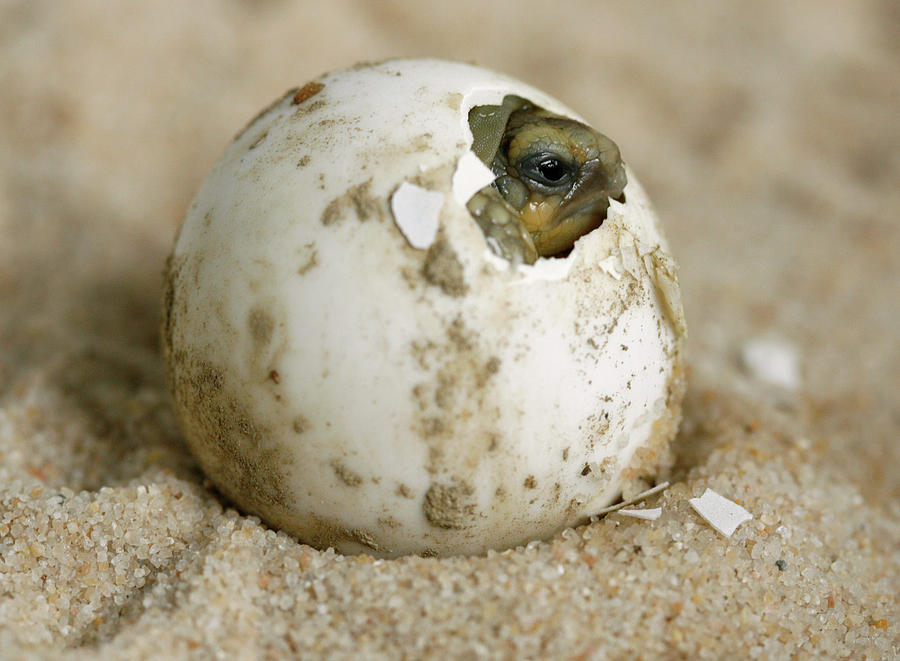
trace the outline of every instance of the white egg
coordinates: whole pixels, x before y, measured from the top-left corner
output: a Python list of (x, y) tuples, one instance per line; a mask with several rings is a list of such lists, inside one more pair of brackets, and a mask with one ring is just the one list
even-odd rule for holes
[(381, 555), (478, 553), (547, 538), (615, 499), (627, 479), (652, 473), (678, 426), (683, 388), (682, 353), (684, 327), (675, 267), (648, 199), (629, 170), (624, 204), (612, 200), (604, 223), (578, 240), (568, 257), (539, 258), (533, 265), (512, 263), (494, 254), (465, 202), (494, 176), (470, 150), (469, 109), (517, 95), (553, 113), (585, 121), (553, 98), (509, 77), (469, 65), (428, 59), (389, 61), (332, 73), (285, 95), (251, 122), (225, 152), (197, 194), (180, 230), (167, 269), (163, 337), (167, 374), (184, 435), (203, 469), (216, 486), (242, 510), (317, 547)]

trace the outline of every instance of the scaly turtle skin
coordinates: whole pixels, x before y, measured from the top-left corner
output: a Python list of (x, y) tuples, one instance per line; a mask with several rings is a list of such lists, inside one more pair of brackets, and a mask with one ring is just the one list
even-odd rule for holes
[(492, 251), (511, 261), (533, 264), (539, 256), (554, 256), (569, 250), (577, 239), (601, 225), (606, 216), (610, 198), (619, 198), (626, 184), (626, 176), (618, 148), (612, 140), (584, 124), (542, 109), (519, 97), (510, 95), (498, 106), (487, 105), (474, 107), (468, 115), (473, 137), (472, 151), (495, 173), (495, 181), (475, 194), (466, 206), (484, 231)]

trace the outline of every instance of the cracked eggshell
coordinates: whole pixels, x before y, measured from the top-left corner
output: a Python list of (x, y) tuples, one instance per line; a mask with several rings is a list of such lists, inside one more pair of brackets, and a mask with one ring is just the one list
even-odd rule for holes
[(226, 151), (198, 192), (180, 231), (167, 267), (163, 340), (168, 378), (185, 438), (208, 476), (240, 508), (312, 545), (381, 555), (477, 553), (548, 537), (616, 498), (626, 480), (652, 473), (677, 427), (683, 390), (681, 351), (684, 328), (675, 268), (648, 200), (630, 170), (624, 203), (612, 202), (605, 224), (579, 240), (569, 256), (515, 267), (490, 252), (480, 229), (465, 207), (465, 200), (492, 176), (469, 151), (468, 109), (514, 93), (554, 112), (581, 119), (560, 103), (526, 84), (481, 68), (436, 60), (398, 60), (332, 73), (287, 94), (253, 120)]

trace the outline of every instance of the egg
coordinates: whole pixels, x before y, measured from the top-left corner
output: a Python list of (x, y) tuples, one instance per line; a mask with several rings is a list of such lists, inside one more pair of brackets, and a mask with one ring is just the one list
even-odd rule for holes
[[(431, 58), (356, 65), (291, 90), (253, 119), (232, 142), (195, 195), (167, 262), (161, 336), (167, 377), (184, 438), (212, 484), (241, 510), (315, 547), (382, 556), (473, 554), (547, 538), (616, 499), (627, 482), (653, 475), (680, 423), (685, 328), (675, 266), (651, 203), (611, 142), (565, 105), (527, 84), (483, 68)], [(581, 228), (556, 232), (561, 217)]]

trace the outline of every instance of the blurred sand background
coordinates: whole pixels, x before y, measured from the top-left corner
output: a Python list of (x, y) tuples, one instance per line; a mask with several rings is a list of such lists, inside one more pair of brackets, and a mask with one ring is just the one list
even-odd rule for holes
[[(351, 1), (48, 2), (3, 0), (0, 14), (0, 658), (439, 658), (810, 658), (892, 659), (900, 653), (900, 348), (900, 5), (891, 0), (758, 2), (379, 2)], [(527, 548), (470, 559), (375, 561), (315, 551), (223, 506), (182, 446), (162, 380), (157, 341), (162, 264), (191, 195), (235, 133), (259, 110), (290, 87), (351, 63), (402, 55), (456, 58), (508, 72), (561, 98), (614, 139), (654, 200), (679, 262), (689, 328), (690, 383), (673, 487), (653, 501), (665, 514), (653, 523), (614, 516)], [(796, 353), (801, 377), (796, 389), (775, 387), (741, 361), (742, 351), (759, 339), (775, 340)], [(729, 540), (715, 533), (686, 506), (708, 486), (744, 504), (755, 516)]]

